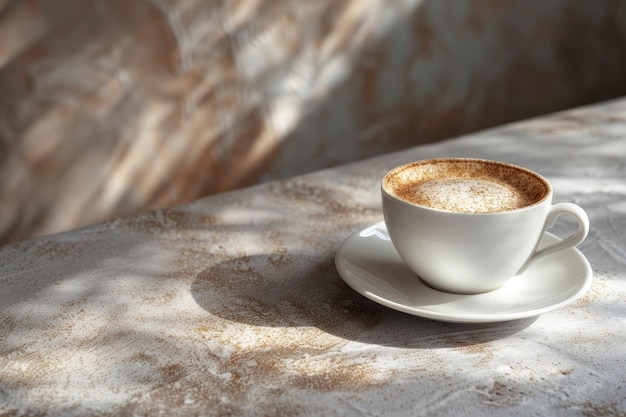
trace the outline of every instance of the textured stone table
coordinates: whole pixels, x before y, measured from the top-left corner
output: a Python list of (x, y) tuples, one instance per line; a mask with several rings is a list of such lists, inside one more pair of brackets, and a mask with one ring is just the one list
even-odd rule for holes
[[(626, 101), (616, 101), (554, 115), (332, 169), (207, 198), (185, 206), (146, 213), (71, 232), (0, 247), (0, 416), (147, 415), (189, 416), (204, 415), (284, 416), (301, 415), (435, 416), (440, 415), (564, 415), (593, 416), (626, 415)], [(572, 201), (586, 208), (591, 220), (591, 233), (580, 248), (594, 268), (594, 282), (589, 292), (573, 304), (535, 318), (491, 324), (453, 324), (431, 321), (397, 312), (363, 298), (342, 281), (333, 263), (337, 248), (349, 234), (381, 220), (379, 180), (389, 168), (409, 160), (444, 156), (486, 157), (524, 165), (545, 175), (555, 186), (555, 201)], [(569, 226), (561, 221), (557, 234)]]

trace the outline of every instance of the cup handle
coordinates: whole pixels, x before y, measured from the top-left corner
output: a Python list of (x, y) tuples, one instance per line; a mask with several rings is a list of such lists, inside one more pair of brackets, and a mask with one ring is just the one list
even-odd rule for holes
[(589, 229), (589, 218), (585, 211), (578, 205), (570, 203), (557, 203), (551, 207), (545, 222), (541, 235), (542, 237), (548, 228), (553, 227), (559, 217), (563, 214), (568, 214), (573, 216), (578, 222), (579, 227), (577, 232), (558, 242), (541, 249), (537, 249), (539, 242), (533, 253), (521, 268), (518, 274), (523, 273), (530, 265), (539, 260), (566, 249), (574, 247), (584, 241), (587, 236)]

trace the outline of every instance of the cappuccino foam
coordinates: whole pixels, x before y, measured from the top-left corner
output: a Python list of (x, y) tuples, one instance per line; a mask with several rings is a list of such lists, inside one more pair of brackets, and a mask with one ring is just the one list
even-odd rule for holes
[(419, 205), (442, 210), (470, 213), (480, 213), (505, 211), (523, 207), (531, 203), (527, 197), (520, 191), (506, 185), (480, 179), (451, 178), (429, 180), (416, 184), (413, 189), (413, 193), (404, 193), (403, 198)]
[(441, 210), (465, 213), (488, 213), (514, 210), (531, 205), (542, 200), (549, 192), (549, 186), (542, 178), (528, 170), (499, 162), (468, 159), (438, 159), (418, 162), (399, 167), (392, 171), (385, 177), (383, 185), (387, 191), (401, 199), (418, 205)]

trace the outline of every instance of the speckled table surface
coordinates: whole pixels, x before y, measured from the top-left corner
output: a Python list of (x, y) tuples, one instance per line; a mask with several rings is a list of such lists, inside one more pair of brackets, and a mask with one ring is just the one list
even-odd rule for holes
[[(431, 415), (566, 415), (593, 416), (626, 414), (626, 129), (626, 99), (586, 107), (331, 169), (207, 198), (183, 206), (146, 213), (70, 232), (0, 247), (0, 416), (145, 415), (235, 415), (254, 416), (303, 415)], [(492, 324), (454, 324), (432, 321), (388, 309), (362, 297), (341, 281), (333, 260), (342, 241), (353, 232), (381, 220), (379, 180), (387, 170), (406, 161), (439, 156), (487, 157), (523, 165), (544, 175), (554, 184), (556, 201), (572, 201), (584, 207), (591, 219), (591, 233), (580, 248), (595, 272), (591, 289), (576, 302), (538, 317)], [(563, 221), (556, 231), (557, 235), (569, 226)]]

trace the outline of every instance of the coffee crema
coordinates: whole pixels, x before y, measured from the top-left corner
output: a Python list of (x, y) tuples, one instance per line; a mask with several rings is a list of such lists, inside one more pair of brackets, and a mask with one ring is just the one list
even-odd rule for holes
[(383, 180), (383, 186), (387, 192), (401, 199), (417, 205), (440, 210), (465, 213), (490, 213), (514, 210), (535, 204), (544, 199), (549, 193), (550, 188), (546, 181), (536, 174), (523, 168), (494, 161), (470, 159), (436, 159), (417, 162), (401, 166), (389, 172)]

